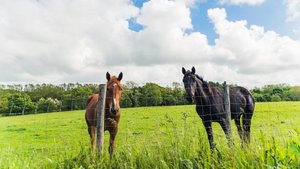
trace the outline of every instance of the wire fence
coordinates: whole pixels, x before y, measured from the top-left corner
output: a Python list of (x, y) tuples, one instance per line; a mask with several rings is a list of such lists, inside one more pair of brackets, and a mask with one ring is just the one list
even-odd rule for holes
[[(142, 121), (146, 123), (143, 127), (152, 129), (147, 131), (147, 133), (155, 132), (155, 128), (161, 128), (163, 123), (168, 123), (175, 119), (179, 124), (183, 124), (184, 115), (187, 115), (191, 123), (198, 123), (195, 125), (195, 129), (201, 126), (202, 122), (195, 110), (195, 105), (176, 105), (178, 106), (138, 107), (133, 109), (131, 108), (121, 108), (121, 121), (124, 120), (124, 125), (120, 132), (128, 132), (126, 128), (130, 127), (134, 128), (133, 125)], [(263, 130), (267, 125), (268, 127), (272, 126), (272, 131), (283, 128), (276, 126), (277, 124), (291, 126), (285, 130), (300, 128), (299, 122), (295, 121), (300, 115), (300, 102), (265, 102), (263, 103), (257, 103), (254, 114), (252, 128), (259, 130)], [(73, 110), (60, 113), (56, 113), (52, 116), (62, 116), (61, 121), (63, 123), (58, 125), (64, 126), (64, 121), (70, 123), (71, 126), (76, 121), (72, 122), (72, 119), (62, 119), (67, 115), (74, 114)], [(44, 115), (41, 124), (43, 124), (46, 129), (50, 129), (52, 125), (51, 123), (55, 121), (49, 113)], [(79, 115), (76, 120), (81, 122), (80, 126), (84, 128), (84, 132), (87, 138), (88, 137), (87, 132), (84, 120), (84, 110), (78, 110)], [(50, 139), (58, 139), (68, 137), (72, 138), (72, 134), (66, 134), (61, 133), (58, 135), (51, 135), (45, 134), (45, 138)], [(8, 126), (6, 126), (9, 131), (14, 131), (16, 126), (10, 126), (8, 121)], [(135, 130), (133, 131), (128, 131), (136, 134), (137, 135), (141, 131)], [(37, 129), (41, 127), (36, 124), (35, 128)], [(34, 121), (36, 116), (30, 116)], [(150, 123), (156, 127), (146, 125)], [(73, 128), (70, 128), (70, 133), (72, 133)], [(262, 123), (260, 124), (255, 120), (258, 120)], [(129, 118), (125, 117), (129, 114)], [(58, 109), (53, 109), (54, 112)], [(135, 119), (132, 117), (139, 117)], [(20, 128), (16, 130), (23, 130)], [(58, 110), (64, 110), (59, 108)], [(223, 135), (222, 131), (220, 134)], [(23, 112), (21, 110), (20, 114)]]
[(81, 110), (85, 109), (87, 98), (77, 98), (75, 99), (58, 100), (56, 99), (45, 99), (40, 104), (39, 102), (33, 105), (31, 101), (29, 105), (27, 101), (17, 101), (19, 100), (14, 101), (14, 100), (9, 102), (7, 107), (9, 107), (1, 113), (8, 116), (19, 115), (31, 114), (42, 113), (57, 112), (66, 111)]
[[(89, 97), (84, 97), (80, 98), (75, 98), (59, 99), (55, 99), (49, 98), (40, 100), (40, 101), (35, 103), (17, 100), (12, 100), (8, 102), (5, 109), (1, 109), (1, 103), (0, 106), (0, 110), (2, 110), (1, 114), (5, 116), (21, 115), (42, 113), (57, 112), (67, 111), (82, 110), (86, 109), (86, 103)], [(161, 97), (151, 96), (142, 96), (140, 97), (135, 97), (130, 99), (121, 99), (120, 107), (124, 108), (135, 107), (142, 107), (163, 106), (167, 106), (188, 105), (197, 105), (197, 103), (188, 103), (186, 96), (176, 96), (178, 97), (170, 96)], [(231, 106), (237, 106), (238, 104), (237, 98), (233, 93), (231, 100)], [(300, 100), (300, 96), (293, 96), (292, 100), (286, 101), (282, 102), (291, 102), (295, 101)], [(223, 103), (216, 103), (212, 102), (209, 104), (203, 106), (210, 106), (208, 107), (214, 106), (223, 105)], [(195, 96), (195, 100), (196, 99), (202, 100), (200, 99), (205, 97), (203, 96)], [(280, 103), (280, 100), (273, 103)], [(133, 105), (134, 100), (137, 104)], [(258, 103), (264, 103), (262, 102), (255, 102)], [(212, 94), (211, 97), (215, 97)]]
[[(57, 105), (45, 101), (45, 105), (35, 109), (33, 112), (28, 109), (26, 102), (11, 102), (9, 105), (9, 111), (10, 115), (33, 114), (32, 116), (17, 116), (21, 118), (5, 117), (0, 117), (0, 150), (4, 155), (17, 154), (21, 157), (26, 157), (32, 160), (33, 157), (50, 160), (54, 160), (69, 151), (75, 152), (79, 152), (81, 147), (90, 147), (90, 141), (84, 117), (85, 108), (87, 97), (58, 100)], [(143, 96), (146, 99), (144, 107), (129, 108), (125, 108), (126, 102), (121, 107), (121, 119), (116, 140), (116, 153), (120, 155), (125, 150), (127, 151), (132, 150), (157, 149), (161, 145), (170, 145), (170, 150), (172, 144), (181, 144), (191, 146), (191, 149), (196, 149), (203, 145), (209, 147), (204, 127), (201, 120), (195, 110), (196, 103), (190, 104), (169, 106), (160, 102), (159, 106), (153, 106), (153, 100), (159, 98)], [(262, 140), (266, 142), (271, 142), (272, 138), (276, 138), (278, 142), (283, 145), (299, 136), (300, 132), (300, 102), (294, 102), (266, 102), (256, 103), (251, 128), (251, 133), (252, 145), (256, 145), (258, 149), (264, 144)], [(226, 138), (219, 124), (215, 123), (212, 125), (215, 138), (215, 142), (219, 145), (226, 145)], [(238, 144), (240, 140), (236, 128), (233, 122), (232, 128), (234, 141)], [(104, 153), (107, 151), (109, 134), (105, 133)], [(186, 100), (185, 95), (176, 99)], [(235, 106), (235, 101), (231, 99), (231, 104)], [(43, 112), (59, 112), (53, 113), (39, 114)], [(223, 103), (216, 103), (213, 105), (219, 105)], [(170, 99), (170, 97), (165, 97), (164, 99)], [(141, 98), (134, 98), (138, 100)]]

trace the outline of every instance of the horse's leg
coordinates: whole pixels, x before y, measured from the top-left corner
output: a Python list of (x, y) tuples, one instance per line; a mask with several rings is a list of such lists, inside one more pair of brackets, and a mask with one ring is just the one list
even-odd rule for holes
[(225, 134), (228, 141), (228, 143), (229, 145), (233, 144), (232, 137), (232, 133), (231, 128), (230, 119), (226, 118), (222, 118), (220, 122), (220, 124)]
[(94, 126), (89, 126), (88, 129), (90, 135), (91, 143), (91, 148), (93, 152), (95, 150), (96, 142), (96, 127)]
[(113, 131), (110, 131), (110, 143), (109, 148), (110, 160), (112, 160), (113, 153), (114, 149), (114, 144), (115, 138), (118, 130), (117, 126)]
[(253, 98), (249, 95), (247, 99), (247, 103), (244, 113), (242, 117), (242, 123), (244, 131), (244, 140), (246, 143), (250, 143), (250, 133), (251, 121), (254, 111), (255, 104)]
[(251, 123), (252, 113), (251, 115), (247, 114), (244, 114), (242, 121), (243, 121), (244, 137), (244, 142), (246, 143), (250, 143), (250, 131)]
[(243, 137), (244, 134), (241, 126), (240, 120), (240, 116), (234, 119), (238, 132), (240, 139), (243, 144), (244, 141), (244, 137), (243, 139), (244, 135)]
[(90, 137), (91, 147), (91, 151), (93, 146), (92, 141), (92, 131), (91, 126), (88, 126), (88, 132)]
[(215, 148), (215, 144), (213, 138), (212, 128), (211, 125), (211, 121), (204, 121), (206, 122), (203, 121), (207, 134), (210, 146), (211, 151), (212, 150)]

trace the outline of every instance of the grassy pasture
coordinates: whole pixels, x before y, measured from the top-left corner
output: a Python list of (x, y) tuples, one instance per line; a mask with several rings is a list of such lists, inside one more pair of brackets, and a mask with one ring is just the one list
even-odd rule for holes
[(117, 136), (114, 160), (110, 163), (107, 149), (109, 133), (105, 134), (105, 146), (101, 160), (89, 152), (89, 138), (84, 118), (84, 111), (61, 112), (9, 117), (0, 117), (0, 168), (277, 168), (300, 168), (300, 102), (278, 102), (276, 103), (257, 103), (252, 123), (252, 136), (250, 145), (242, 147), (234, 124), (232, 123), (234, 146), (228, 147), (223, 131), (217, 123), (213, 125), (214, 138), (217, 145), (217, 150), (211, 154), (209, 148), (206, 133), (201, 121), (195, 111), (195, 106), (146, 107), (122, 109), (120, 128)]

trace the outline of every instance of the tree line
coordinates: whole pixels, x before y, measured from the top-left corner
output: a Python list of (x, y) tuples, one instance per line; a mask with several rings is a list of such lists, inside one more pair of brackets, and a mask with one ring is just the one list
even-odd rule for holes
[[(89, 84), (69, 83), (67, 84), (54, 85), (52, 84), (38, 84), (16, 85), (0, 85), (0, 114), (3, 115), (28, 114), (35, 113), (59, 111), (80, 110), (85, 108), (87, 98), (92, 94), (98, 92), (98, 84)], [(122, 98), (120, 104), (121, 107), (133, 107), (156, 106), (183, 105), (187, 104), (185, 97), (185, 91), (181, 83), (173, 82), (171, 86), (163, 87), (154, 83), (147, 83), (141, 86), (133, 82), (128, 82), (123, 85)], [(284, 101), (300, 101), (300, 86), (291, 86), (284, 84), (279, 85), (269, 85), (252, 89), (251, 92), (257, 102)], [(216, 87), (222, 87), (221, 83), (210, 82), (210, 84)]]
[(267, 85), (260, 88), (255, 88), (251, 90), (251, 92), (257, 102), (269, 102), (288, 101), (300, 101), (300, 86), (292, 86), (285, 84), (279, 84), (277, 85)]
[[(85, 108), (86, 101), (91, 94), (98, 93), (98, 84), (91, 84), (69, 83), (67, 84), (54, 85), (52, 84), (37, 84), (15, 85), (0, 85), (0, 114), (3, 115), (30, 114), (35, 113), (59, 111), (80, 110)], [(134, 107), (149, 106), (172, 105), (179, 105), (186, 104), (184, 97), (184, 91), (180, 83), (173, 83), (171, 87), (162, 87), (154, 83), (148, 83), (142, 86), (140, 86), (133, 82), (127, 82), (123, 87), (122, 98), (120, 104), (121, 107)]]
[(52, 84), (36, 84), (18, 85), (14, 85), (0, 86), (0, 114), (4, 115), (25, 114), (38, 113), (42, 112), (63, 111), (73, 110), (84, 109), (86, 100), (90, 94), (98, 92), (98, 86), (95, 84), (89, 84), (69, 83), (67, 84), (54, 85)]

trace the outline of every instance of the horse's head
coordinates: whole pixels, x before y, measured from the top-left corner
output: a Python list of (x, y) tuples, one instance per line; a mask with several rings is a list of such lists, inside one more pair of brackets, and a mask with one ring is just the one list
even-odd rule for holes
[(122, 86), (120, 82), (121, 82), (123, 75), (122, 71), (118, 76), (119, 77), (113, 76), (111, 76), (107, 71), (106, 77), (108, 81), (107, 80), (107, 85), (106, 102), (107, 108), (109, 109), (109, 113), (114, 116), (119, 112), (120, 106), (119, 102), (120, 102), (122, 91)]
[(186, 71), (184, 67), (182, 69), (183, 76), (184, 74), (183, 80), (184, 86), (186, 93), (186, 98), (188, 102), (193, 103), (194, 103), (195, 99), (195, 94), (197, 86), (196, 80), (195, 69), (193, 66), (191, 71)]

